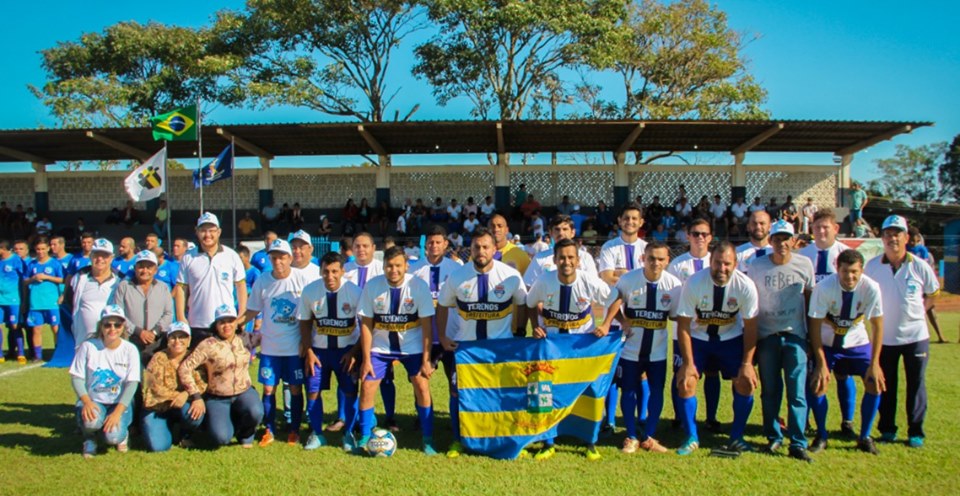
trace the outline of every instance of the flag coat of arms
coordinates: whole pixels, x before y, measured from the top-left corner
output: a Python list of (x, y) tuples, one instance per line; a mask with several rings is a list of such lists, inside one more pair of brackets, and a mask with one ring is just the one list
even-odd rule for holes
[(602, 339), (590, 334), (551, 335), (543, 339), (529, 338), (460, 342), (456, 352), (458, 394), (460, 409), (461, 442), (467, 450), (500, 459), (515, 459), (526, 445), (561, 435), (575, 436), (590, 444), (597, 441), (604, 413), (604, 400), (611, 385), (622, 347), (621, 332), (612, 332)]
[(151, 117), (150, 122), (152, 126), (152, 132), (154, 140), (179, 141), (197, 141), (197, 105), (186, 106), (167, 113)]
[(233, 144), (226, 147), (217, 157), (200, 170), (193, 171), (193, 181), (195, 189), (201, 187), (201, 174), (202, 176), (202, 183), (204, 187), (208, 186), (217, 181), (232, 177), (233, 165)]
[(151, 200), (160, 196), (165, 190), (164, 182), (166, 181), (165, 174), (165, 165), (166, 157), (165, 148), (148, 159), (130, 173), (126, 178), (124, 182), (125, 188), (131, 199), (137, 202)]

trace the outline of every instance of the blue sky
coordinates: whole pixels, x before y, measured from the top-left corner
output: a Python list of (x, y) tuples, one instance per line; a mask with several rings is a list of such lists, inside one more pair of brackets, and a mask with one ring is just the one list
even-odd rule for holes
[[(960, 130), (960, 37), (956, 36), (955, 22), (960, 16), (960, 2), (827, 1), (773, 2), (726, 0), (715, 4), (729, 15), (729, 24), (738, 31), (759, 37), (746, 48), (752, 73), (769, 92), (767, 107), (776, 119), (874, 120), (913, 120), (937, 122), (934, 128), (924, 128), (857, 154), (853, 166), (854, 179), (867, 179), (876, 175), (872, 160), (892, 155), (895, 144), (918, 145), (952, 139)], [(55, 125), (45, 108), (31, 94), (26, 85), (43, 83), (39, 51), (61, 41), (76, 40), (82, 32), (98, 31), (121, 20), (150, 21), (186, 25), (202, 25), (219, 8), (241, 8), (242, 1), (206, 2), (167, 0), (159, 10), (149, 3), (90, 0), (83, 2), (52, 0), (40, 3), (18, 2), (5, 6), (5, 21), (0, 31), (7, 77), (0, 79), (0, 91), (4, 96), (5, 111), (0, 120), (0, 130)], [(330, 117), (302, 109), (277, 108), (259, 112), (217, 108), (208, 117), (222, 123), (320, 121)], [(469, 105), (460, 100), (439, 108), (422, 91), (402, 91), (397, 107), (403, 112), (417, 102), (423, 105), (414, 118), (419, 120), (468, 118)], [(830, 154), (798, 154), (794, 155), (748, 154), (747, 163), (797, 163), (832, 164)], [(357, 157), (287, 159), (277, 165), (325, 165), (361, 162)], [(396, 80), (403, 89), (425, 87), (411, 76), (402, 58), (395, 63)], [(406, 163), (431, 163), (432, 157), (409, 158)], [(484, 163), (483, 157), (473, 156), (467, 162)], [(730, 157), (718, 157), (720, 163), (730, 163)]]

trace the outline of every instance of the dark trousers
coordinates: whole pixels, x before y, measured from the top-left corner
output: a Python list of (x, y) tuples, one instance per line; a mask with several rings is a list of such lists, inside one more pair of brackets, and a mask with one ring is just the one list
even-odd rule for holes
[(897, 433), (896, 415), (899, 362), (903, 360), (906, 384), (906, 400), (905, 404), (908, 422), (908, 437), (924, 437), (923, 423), (927, 407), (927, 395), (925, 383), (925, 373), (929, 357), (929, 339), (905, 345), (889, 346), (884, 345), (881, 350), (880, 363), (886, 382), (886, 392), (882, 393), (879, 411), (878, 430), (882, 433)]

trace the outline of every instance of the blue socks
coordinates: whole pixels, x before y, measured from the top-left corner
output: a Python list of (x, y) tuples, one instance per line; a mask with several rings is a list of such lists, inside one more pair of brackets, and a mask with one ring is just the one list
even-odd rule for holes
[(825, 440), (828, 438), (826, 423), (828, 408), (828, 400), (825, 394), (818, 397), (813, 397), (809, 407), (812, 410), (817, 429), (817, 436)]
[(416, 408), (422, 432), (422, 436), (425, 438), (432, 438), (433, 434), (433, 414), (432, 405), (424, 407), (417, 405)]
[(319, 393), (316, 399), (307, 399), (307, 408), (309, 415), (309, 424), (314, 433), (318, 435), (322, 435), (323, 419), (323, 404), (321, 395)]
[(337, 392), (338, 410), (338, 419), (345, 422), (347, 421), (345, 404), (347, 400), (346, 395), (343, 390), (338, 384)]
[(663, 410), (664, 396), (662, 392), (662, 382), (661, 385), (661, 389), (655, 394), (651, 394), (646, 408), (647, 412), (647, 416), (645, 424), (645, 432), (643, 438), (644, 441), (647, 437), (652, 437), (656, 432), (660, 416)]
[(373, 428), (376, 423), (376, 419), (373, 407), (365, 410), (360, 410), (360, 417), (359, 421), (360, 425), (361, 437), (367, 438), (371, 435)]
[[(290, 403), (291, 415), (291, 423), (289, 426), (289, 432), (299, 433), (300, 427), (302, 423), (304, 404), (304, 397), (301, 389), (301, 394), (296, 395), (291, 393)], [(322, 423), (322, 416), (321, 421)]]
[(740, 394), (734, 390), (733, 406), (734, 418), (731, 430), (731, 440), (739, 440), (743, 438), (746, 425), (753, 407), (754, 399), (752, 395), (746, 396)]
[(459, 441), (460, 439), (459, 405), (459, 400), (457, 395), (450, 395), (449, 400), (449, 408), (451, 423), (452, 436), (454, 441)]
[(706, 419), (709, 421), (716, 421), (719, 406), (721, 391), (721, 379), (718, 373), (704, 376), (704, 393), (706, 405)]
[(380, 392), (384, 404), (385, 416), (388, 422), (395, 418), (396, 394), (396, 388), (394, 382), (388, 382), (384, 380), (380, 385)]
[(874, 420), (877, 414), (881, 396), (865, 392), (865, 393), (861, 402), (861, 427), (860, 438), (863, 439), (869, 437), (872, 430)]
[(641, 386), (639, 403), (635, 406), (638, 408), (637, 415), (640, 421), (645, 423), (648, 419), (648, 407), (651, 394), (648, 379), (642, 379), (640, 385)]
[(264, 411), (263, 421), (267, 430), (273, 433), (275, 429), (275, 421), (276, 415), (275, 398), (275, 394), (268, 395), (263, 393), (262, 397), (263, 413)]
[(848, 422), (853, 422), (856, 405), (857, 389), (854, 377), (847, 375), (844, 380), (837, 380), (837, 394), (840, 405), (842, 420)]
[(697, 397), (695, 396), (688, 398), (680, 398), (680, 402), (682, 414), (681, 420), (688, 437), (695, 440), (699, 441), (696, 423), (696, 414), (698, 403)]
[(344, 414), (344, 419), (345, 425), (344, 429), (345, 435), (352, 433), (358, 421), (358, 417), (357, 413), (358, 409), (358, 398), (357, 394), (349, 395), (345, 393), (343, 395), (342, 407)]
[(616, 410), (618, 405), (619, 393), (619, 389), (612, 383), (605, 400), (606, 412), (606, 421), (609, 426), (614, 427), (615, 423)]
[[(637, 390), (631, 389), (623, 389), (620, 400), (620, 407), (626, 428), (628, 438), (637, 438), (637, 423), (635, 419), (635, 413), (638, 409), (637, 398)], [(642, 405), (638, 407), (642, 410)]]

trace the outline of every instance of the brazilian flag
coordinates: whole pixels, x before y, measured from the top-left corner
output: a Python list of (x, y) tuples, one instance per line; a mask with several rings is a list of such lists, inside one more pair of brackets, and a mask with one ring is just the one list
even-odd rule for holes
[(176, 109), (170, 112), (151, 117), (150, 120), (152, 127), (153, 138), (156, 140), (177, 141), (197, 141), (197, 105), (191, 105), (185, 107)]

